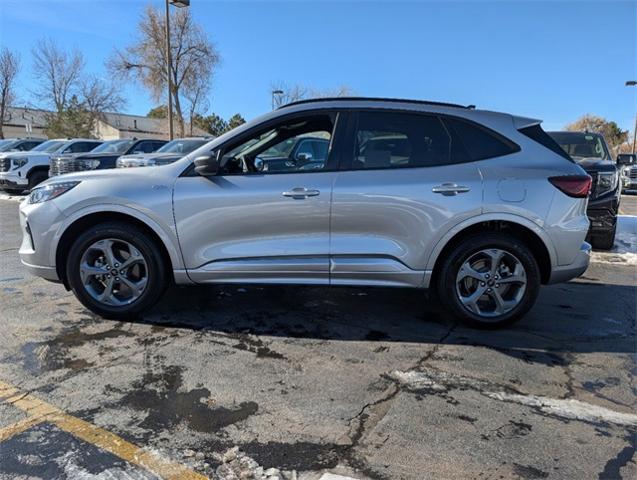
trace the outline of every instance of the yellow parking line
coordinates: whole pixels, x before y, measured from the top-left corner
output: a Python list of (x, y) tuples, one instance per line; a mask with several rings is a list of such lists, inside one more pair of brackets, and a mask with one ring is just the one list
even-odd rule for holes
[(4, 427), (0, 429), (0, 442), (4, 441), (15, 435), (20, 433), (36, 425), (45, 421), (45, 417), (28, 417), (24, 419)]
[(45, 421), (54, 424), (59, 428), (101, 449), (109, 452), (129, 462), (140, 466), (157, 474), (162, 478), (169, 480), (204, 480), (206, 477), (178, 463), (165, 459), (154, 453), (146, 451), (108, 431), (66, 413), (62, 410), (39, 399), (29, 394), (20, 393), (18, 389), (0, 380), (0, 400), (10, 404), (26, 412), (30, 416), (21, 421), (0, 429), (0, 441), (27, 429), (32, 426)]

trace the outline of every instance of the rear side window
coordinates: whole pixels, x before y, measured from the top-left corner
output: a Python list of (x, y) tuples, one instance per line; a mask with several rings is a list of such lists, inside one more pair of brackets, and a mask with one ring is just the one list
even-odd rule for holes
[(547, 148), (557, 154), (572, 162), (574, 161), (566, 151), (549, 135), (543, 130), (539, 124), (519, 129), (519, 132)]
[(497, 157), (514, 153), (520, 150), (519, 146), (505, 138), (483, 127), (461, 119), (449, 117), (445, 117), (444, 121), (452, 134), (456, 138), (463, 144), (471, 160), (474, 161)]
[(95, 142), (75, 142), (65, 151), (75, 153), (81, 153), (88, 152), (92, 150), (101, 143)]
[(355, 149), (352, 169), (372, 169), (395, 168), (424, 167), (452, 163), (451, 152), (451, 138), (438, 116), (388, 112), (359, 112), (358, 117), (358, 123), (355, 135)]

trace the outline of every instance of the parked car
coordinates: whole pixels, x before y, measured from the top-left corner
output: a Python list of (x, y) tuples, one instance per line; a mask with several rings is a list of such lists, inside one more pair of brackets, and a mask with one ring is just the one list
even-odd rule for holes
[(174, 140), (165, 144), (154, 153), (137, 153), (124, 155), (118, 158), (116, 162), (116, 168), (122, 168), (139, 167), (165, 165), (175, 161), (212, 140), (212, 137), (195, 137), (191, 138), (183, 138)]
[(622, 187), (619, 170), (611, 156), (603, 135), (586, 132), (565, 132), (549, 132), (549, 134), (561, 147), (573, 159), (592, 177), (592, 188), (587, 211), (590, 222), (588, 239), (594, 248), (607, 250), (613, 247), (616, 233), (617, 217), (620, 203)]
[(131, 139), (122, 139), (106, 141), (99, 147), (89, 153), (81, 155), (54, 155), (51, 157), (49, 175), (51, 177), (66, 173), (83, 171), (115, 168), (117, 159), (121, 156), (131, 153), (148, 153), (153, 152), (168, 142), (164, 140), (154, 139), (141, 139), (133, 138)]
[[(448, 104), (405, 100), (340, 98), (292, 103), (232, 130), (173, 163), (151, 169), (128, 169), (84, 172), (51, 179), (34, 190), (19, 209), (24, 238), (19, 254), (28, 271), (50, 280), (63, 282), (87, 308), (107, 318), (129, 318), (143, 313), (158, 301), (170, 280), (178, 284), (237, 283), (351, 285), (434, 288), (453, 314), (473, 326), (491, 328), (509, 324), (525, 315), (535, 302), (541, 285), (566, 281), (583, 273), (589, 264), (590, 246), (585, 240), (589, 225), (585, 210), (592, 179), (540, 127), (539, 120)], [(271, 148), (308, 135), (329, 139), (328, 157), (320, 169), (257, 170), (255, 160)], [(402, 142), (386, 142), (382, 148), (366, 148), (375, 139), (389, 136)]]
[(0, 159), (10, 153), (24, 151), (28, 151), (32, 149), (45, 141), (47, 139), (37, 138), (11, 138), (7, 139), (0, 140)]
[(623, 191), (637, 190), (637, 154), (619, 154), (617, 157), (617, 164), (619, 169), (620, 167), (623, 183)]
[(269, 171), (308, 170), (323, 169), (330, 143), (329, 138), (324, 138), (310, 135), (292, 138), (271, 147), (258, 155), (255, 160), (255, 167), (260, 171)]
[(91, 150), (102, 143), (98, 140), (84, 139), (53, 139), (44, 142), (28, 151), (9, 153), (0, 160), (0, 187), (10, 192), (20, 192), (26, 189), (31, 189), (48, 178), (49, 160), (51, 155), (86, 152)]

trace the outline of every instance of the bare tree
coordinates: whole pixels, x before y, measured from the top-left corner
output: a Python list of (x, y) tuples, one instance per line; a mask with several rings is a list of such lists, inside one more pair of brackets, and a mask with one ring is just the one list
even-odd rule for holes
[(91, 74), (84, 77), (80, 82), (80, 95), (88, 111), (97, 116), (106, 111), (118, 111), (125, 103), (124, 98), (120, 95), (118, 86), (114, 83), (110, 83), (95, 75)]
[(189, 133), (192, 137), (194, 128), (193, 121), (196, 114), (200, 115), (208, 109), (210, 105), (208, 99), (208, 95), (210, 88), (209, 78), (206, 78), (204, 71), (201, 75), (196, 74), (191, 76), (184, 85), (184, 96), (188, 103), (188, 111)]
[(38, 83), (38, 88), (34, 93), (37, 99), (43, 103), (52, 107), (58, 112), (63, 111), (72, 96), (77, 93), (84, 64), (83, 55), (78, 51), (68, 52), (61, 49), (50, 39), (40, 39), (32, 50), (33, 60), (33, 73)]
[[(179, 9), (170, 13), (171, 35), (171, 58), (170, 71), (175, 112), (179, 125), (181, 137), (185, 132), (182, 98), (188, 86), (196, 85), (193, 76), (201, 76), (203, 81), (209, 82), (220, 59), (218, 52), (201, 27), (193, 22), (189, 9)], [(148, 89), (155, 101), (161, 100), (167, 88), (167, 58), (165, 44), (165, 22), (164, 15), (152, 6), (148, 6), (142, 16), (138, 26), (139, 36), (132, 44), (123, 51), (116, 50), (109, 61), (109, 66), (112, 71), (125, 78), (132, 76)]]
[(345, 85), (340, 86), (334, 89), (317, 89), (300, 84), (288, 85), (283, 82), (275, 82), (271, 84), (271, 92), (283, 92), (273, 95), (273, 107), (277, 108), (283, 105), (301, 100), (313, 98), (344, 97), (353, 95), (352, 89)]
[(2, 127), (7, 117), (8, 107), (14, 103), (16, 98), (15, 91), (15, 81), (20, 68), (20, 59), (18, 55), (12, 52), (4, 46), (0, 52), (0, 139), (5, 138)]

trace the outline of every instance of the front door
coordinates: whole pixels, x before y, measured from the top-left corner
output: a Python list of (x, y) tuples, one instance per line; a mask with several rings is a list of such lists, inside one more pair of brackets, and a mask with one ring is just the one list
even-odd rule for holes
[[(177, 231), (188, 275), (195, 282), (224, 282), (303, 283), (327, 284), (329, 280), (329, 222), (331, 193), (336, 173), (327, 157), (318, 168), (315, 162), (312, 169), (306, 169), (306, 164), (290, 155), (297, 143), (308, 138), (332, 139), (337, 116), (327, 113), (305, 117), (295, 117), (263, 129), (222, 147), (221, 156), (222, 169), (216, 176), (204, 177), (195, 174), (178, 178), (174, 191), (174, 208)], [(268, 170), (266, 159), (285, 158), (284, 167), (273, 171)]]

